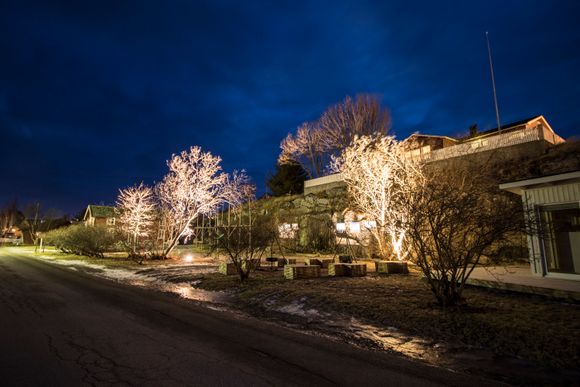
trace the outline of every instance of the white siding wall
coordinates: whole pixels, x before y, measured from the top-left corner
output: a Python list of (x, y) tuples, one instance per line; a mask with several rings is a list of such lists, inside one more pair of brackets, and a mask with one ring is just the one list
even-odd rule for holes
[[(580, 203), (580, 182), (572, 183), (535, 188), (524, 191), (524, 204), (535, 207), (537, 206), (563, 204), (576, 203)], [(531, 268), (533, 273), (539, 275), (544, 275), (545, 271), (543, 267), (542, 254), (542, 247), (541, 242), (538, 236), (528, 236), (528, 242)]]

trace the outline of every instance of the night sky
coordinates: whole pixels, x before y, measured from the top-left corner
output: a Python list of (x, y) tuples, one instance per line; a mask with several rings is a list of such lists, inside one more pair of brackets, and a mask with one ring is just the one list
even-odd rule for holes
[(469, 1), (360, 1), (346, 2), (266, 1), (262, 2), (182, 1), (0, 1), (0, 124), (2, 167), (0, 206), (16, 197), (22, 206), (34, 200), (74, 214), (89, 203), (113, 203), (119, 188), (143, 181), (151, 183), (162, 178), (170, 155), (197, 144), (223, 158), (226, 171), (245, 168), (263, 193), (267, 172), (274, 169), (281, 139), (303, 121), (316, 119), (329, 105), (360, 92), (377, 93), (393, 114), (393, 131), (400, 139), (415, 131), (451, 135), (465, 132), (473, 122), (483, 129), (496, 127), (484, 31), (490, 32), (502, 124), (542, 113), (562, 137), (577, 135), (580, 130), (580, 1)]

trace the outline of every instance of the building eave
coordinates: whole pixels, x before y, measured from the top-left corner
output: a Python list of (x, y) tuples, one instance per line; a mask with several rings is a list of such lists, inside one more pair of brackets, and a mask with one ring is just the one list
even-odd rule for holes
[(552, 185), (557, 183), (561, 183), (567, 181), (573, 181), (577, 180), (580, 181), (580, 171), (575, 171), (573, 172), (559, 174), (524, 180), (512, 182), (501, 184), (499, 186), (500, 189), (520, 195), (522, 195), (523, 191), (527, 189), (539, 186), (546, 185)]

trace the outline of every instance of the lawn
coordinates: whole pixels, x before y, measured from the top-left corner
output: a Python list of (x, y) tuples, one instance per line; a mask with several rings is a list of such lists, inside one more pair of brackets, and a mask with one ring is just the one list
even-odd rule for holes
[(145, 267), (165, 266), (175, 264), (183, 264), (187, 262), (183, 259), (190, 254), (195, 257), (196, 262), (207, 262), (209, 265), (215, 263), (215, 258), (211, 257), (206, 257), (202, 252), (192, 249), (192, 246), (177, 246), (170, 259), (162, 260), (146, 260), (140, 264), (136, 261), (128, 258), (127, 253), (121, 252), (116, 252), (106, 253), (104, 258), (87, 257), (82, 255), (68, 254), (64, 253), (53, 247), (46, 247), (42, 250), (36, 250), (34, 246), (9, 247), (24, 254), (32, 256), (36, 256), (63, 261), (71, 261), (69, 262), (80, 261), (100, 265), (110, 268), (121, 268), (141, 270)]

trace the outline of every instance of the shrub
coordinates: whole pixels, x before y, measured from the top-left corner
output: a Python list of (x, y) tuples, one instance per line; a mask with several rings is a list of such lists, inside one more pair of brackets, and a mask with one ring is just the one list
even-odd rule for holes
[(45, 236), (46, 244), (52, 245), (64, 252), (79, 255), (102, 258), (105, 252), (111, 250), (117, 241), (116, 235), (111, 230), (101, 226), (88, 227), (82, 224), (78, 224), (50, 231)]

